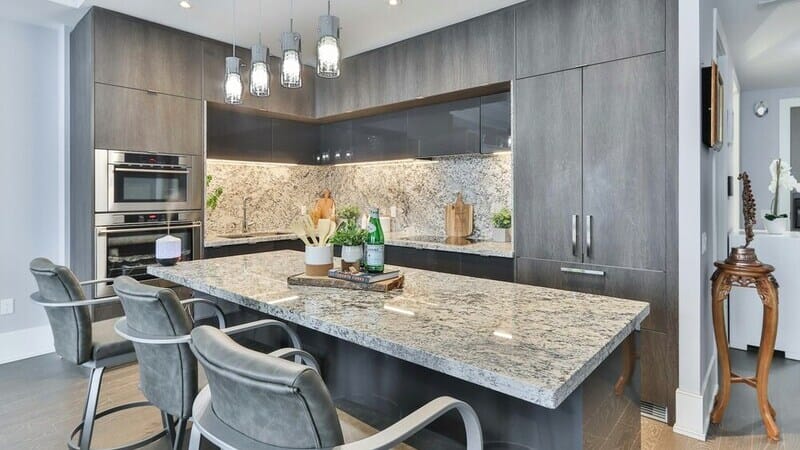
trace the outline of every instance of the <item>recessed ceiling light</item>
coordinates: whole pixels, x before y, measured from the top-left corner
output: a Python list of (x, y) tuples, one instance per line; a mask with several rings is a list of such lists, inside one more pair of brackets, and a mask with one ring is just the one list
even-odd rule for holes
[(388, 1), (389, 6), (397, 6), (401, 4), (402, 2), (402, 0), (388, 0)]
[(179, 2), (179, 4), (180, 6), (185, 9), (188, 9), (192, 7), (190, 3), (188, 1), (184, 0), (183, 0)]

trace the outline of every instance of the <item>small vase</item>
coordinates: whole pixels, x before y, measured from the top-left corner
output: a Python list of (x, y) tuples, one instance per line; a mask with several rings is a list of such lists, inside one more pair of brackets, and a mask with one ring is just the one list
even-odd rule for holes
[(341, 260), (342, 262), (342, 271), (348, 271), (352, 266), (356, 271), (360, 270), (360, 263), (363, 256), (363, 250), (362, 246), (358, 245), (356, 246), (342, 246)]
[(492, 233), (492, 240), (496, 242), (501, 242), (505, 243), (510, 242), (511, 238), (511, 228), (493, 228)]
[(785, 233), (788, 229), (788, 218), (776, 218), (778, 219), (770, 220), (764, 219), (764, 220), (768, 234), (780, 235)]

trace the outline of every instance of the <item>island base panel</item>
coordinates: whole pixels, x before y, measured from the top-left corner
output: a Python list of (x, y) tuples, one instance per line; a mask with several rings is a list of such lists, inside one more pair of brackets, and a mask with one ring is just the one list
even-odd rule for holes
[[(622, 344), (556, 409), (545, 408), (373, 350), (303, 327), (292, 325), (298, 331), (305, 349), (317, 358), (325, 381), (338, 407), (377, 429), (383, 429), (435, 398), (446, 395), (465, 401), (475, 409), (481, 421), (487, 450), (507, 449), (512, 450), (552, 448), (565, 449), (605, 449), (640, 448), (640, 417), (639, 408), (640, 372), (635, 358), (631, 359), (630, 348)], [(463, 426), (457, 413), (449, 413), (430, 425), (427, 432), (407, 442), (420, 450), (457, 448), (464, 440)], [(274, 348), (289, 342), (261, 342), (265, 348)], [(619, 385), (620, 376), (626, 373), (628, 382)], [(265, 336), (252, 336), (260, 342)], [(617, 395), (618, 384), (622, 392)]]

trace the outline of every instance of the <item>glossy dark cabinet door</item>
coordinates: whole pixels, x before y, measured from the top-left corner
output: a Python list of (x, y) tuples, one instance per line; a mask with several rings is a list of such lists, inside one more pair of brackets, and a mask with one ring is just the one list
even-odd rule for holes
[(352, 162), (353, 158), (352, 147), (352, 121), (346, 121), (321, 125), (321, 143), (319, 153), (315, 155), (315, 164), (332, 164), (336, 162)]
[[(406, 111), (402, 111), (352, 120), (352, 161), (357, 162), (404, 159), (416, 156), (416, 148), (411, 146), (408, 139), (407, 126), (407, 115)], [(334, 162), (340, 162), (341, 158), (337, 159), (334, 154)]]
[(217, 105), (209, 102), (207, 106), (207, 158), (217, 159), (268, 162), (272, 160), (272, 120), (256, 112), (251, 112), (241, 107), (235, 108)]
[(317, 125), (302, 122), (273, 118), (272, 121), (272, 162), (284, 163), (311, 164), (315, 163), (315, 158), (319, 151), (320, 143), (320, 131)]
[(417, 156), (426, 157), (476, 153), (480, 152), (480, 97), (463, 100), (415, 108), (409, 111), (409, 140), (417, 149)]
[(511, 150), (511, 104), (509, 92), (506, 92), (493, 95), (481, 97), (480, 116), (481, 142), (481, 153), (488, 154), (501, 151), (507, 151)]

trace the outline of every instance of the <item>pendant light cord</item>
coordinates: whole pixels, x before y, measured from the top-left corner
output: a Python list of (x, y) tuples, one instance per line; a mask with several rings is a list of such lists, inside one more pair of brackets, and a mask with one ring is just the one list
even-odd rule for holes
[(293, 0), (290, 0), (290, 32), (293, 32)]
[(232, 45), (233, 49), (233, 55), (235, 58), (236, 42), (236, 0), (232, 0), (233, 6), (233, 41)]
[(259, 0), (259, 44), (262, 44), (262, 35), (260, 27), (263, 22), (263, 0)]
[(330, 17), (331, 9), (331, 0), (328, 0), (328, 14)]

